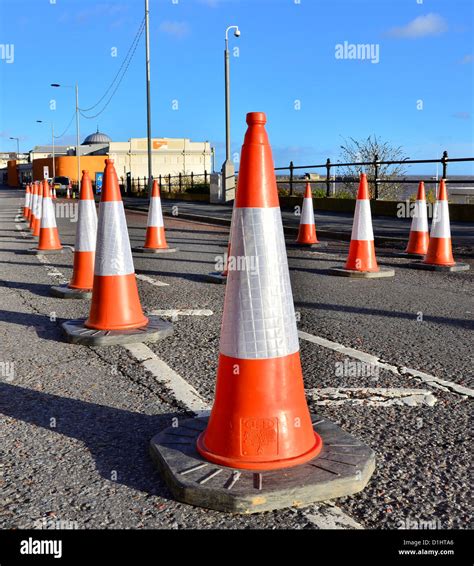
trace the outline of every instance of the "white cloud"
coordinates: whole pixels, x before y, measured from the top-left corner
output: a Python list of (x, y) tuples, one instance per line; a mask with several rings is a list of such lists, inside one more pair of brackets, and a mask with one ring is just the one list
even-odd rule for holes
[(473, 63), (474, 61), (474, 55), (470, 54), (466, 55), (458, 62), (461, 64), (466, 64)]
[(439, 14), (431, 13), (424, 16), (419, 16), (404, 26), (391, 28), (387, 35), (397, 38), (407, 38), (411, 39), (423, 37), (439, 35), (447, 31), (448, 27), (447, 22)]
[(188, 23), (183, 21), (184, 22), (176, 21), (165, 21), (160, 24), (159, 30), (163, 32), (176, 38), (180, 39), (186, 36), (190, 33), (190, 27)]

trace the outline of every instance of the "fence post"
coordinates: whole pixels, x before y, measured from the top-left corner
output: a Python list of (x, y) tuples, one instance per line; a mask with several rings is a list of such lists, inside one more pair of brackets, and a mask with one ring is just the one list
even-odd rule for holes
[(169, 193), (171, 193), (171, 176), (172, 175), (168, 174), (168, 185)]
[(441, 161), (443, 167), (442, 178), (445, 179), (447, 178), (448, 152), (445, 150), (443, 153)]
[(159, 174), (159, 186), (161, 192), (162, 180), (162, 176), (163, 175)]
[(205, 168), (204, 175), (204, 184), (207, 184), (207, 171)]
[(379, 185), (378, 181), (379, 181), (378, 177), (379, 169), (378, 160), (378, 156), (376, 153), (374, 156), (374, 196), (375, 200), (377, 200), (379, 196)]
[(183, 191), (182, 190), (182, 175), (180, 171), (179, 176), (179, 192)]
[(195, 188), (194, 187), (194, 175), (192, 171), (191, 173), (191, 189)]
[(293, 167), (294, 169), (293, 161), (290, 161), (289, 169), (290, 171), (290, 177), (289, 181), (290, 189), (290, 196), (294, 195), (293, 194)]
[(330, 177), (331, 163), (329, 158), (327, 158), (326, 165), (326, 197), (330, 197)]

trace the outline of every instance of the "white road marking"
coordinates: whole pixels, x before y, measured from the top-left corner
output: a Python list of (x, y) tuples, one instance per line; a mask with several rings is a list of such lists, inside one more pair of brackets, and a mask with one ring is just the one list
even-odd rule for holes
[(165, 317), (169, 317), (176, 320), (179, 316), (213, 316), (213, 311), (206, 309), (157, 309), (150, 312), (151, 315), (155, 315)]
[(301, 510), (300, 514), (319, 529), (355, 529), (359, 530), (364, 529), (363, 525), (357, 522), (335, 505), (331, 503), (322, 503), (313, 505)]
[(159, 287), (164, 286), (168, 286), (169, 284), (160, 281), (152, 278), (146, 275), (136, 273), (136, 278), (140, 280), (144, 281), (152, 285)]
[(61, 283), (68, 283), (68, 279), (54, 266), (50, 264), (47, 258), (47, 257), (42, 254), (37, 254), (37, 256), (36, 256), (40, 262), (41, 263), (48, 269), (48, 275), (49, 275), (54, 278), (59, 279)]
[(173, 395), (176, 400), (192, 411), (198, 413), (209, 410), (209, 406), (206, 401), (202, 398), (196, 389), (165, 363), (165, 362), (158, 358), (150, 348), (144, 344), (135, 344), (125, 345), (124, 348), (131, 353), (140, 364), (154, 376), (156, 380), (163, 384)]
[(390, 388), (378, 388), (316, 388), (306, 390), (307, 396), (314, 401), (316, 405), (338, 405), (347, 404), (382, 407), (395, 405), (402, 406), (415, 406), (424, 405), (433, 406), (437, 401), (436, 397), (428, 390), (416, 389)]
[(406, 375), (420, 380), (424, 383), (432, 387), (445, 391), (454, 392), (467, 397), (474, 397), (474, 390), (415, 369), (404, 367), (400, 367), (381, 361), (378, 357), (343, 345), (302, 331), (298, 332), (300, 338), (364, 362), (367, 364), (374, 365), (398, 375)]

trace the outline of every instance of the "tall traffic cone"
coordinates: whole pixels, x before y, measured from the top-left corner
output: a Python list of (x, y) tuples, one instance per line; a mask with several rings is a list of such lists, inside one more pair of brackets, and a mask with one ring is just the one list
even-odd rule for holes
[(312, 192), (310, 182), (307, 181), (301, 214), (298, 236), (295, 244), (301, 247), (307, 247), (314, 248), (327, 246), (327, 242), (320, 242), (317, 238), (314, 214)]
[(61, 253), (63, 252), (63, 248), (60, 242), (55, 216), (55, 209), (52, 201), (49, 184), (46, 179), (42, 183), (43, 196), (42, 201), (42, 208), (39, 235), (38, 247), (30, 250), (31, 252), (44, 254)]
[(40, 181), (37, 186), (37, 191), (35, 207), (35, 216), (33, 224), (32, 231), (34, 237), (39, 237), (40, 232), (40, 228), (42, 216), (43, 196), (43, 185)]
[[(266, 114), (256, 112), (247, 114), (248, 127), (241, 153), (241, 161), (232, 226), (231, 254), (239, 259), (240, 269), (229, 269), (222, 324), (215, 401), (209, 418), (199, 418), (182, 422), (178, 427), (166, 429), (151, 440), (151, 452), (176, 498), (196, 505), (234, 512), (256, 512), (334, 497), (331, 485), (322, 483), (323, 468), (325, 481), (332, 482), (334, 478), (347, 489), (334, 465), (342, 466), (330, 458), (331, 444), (353, 446), (358, 442), (326, 419), (316, 419), (313, 425), (306, 400), (300, 358), (298, 337), (284, 236), (272, 155), (265, 128)], [(365, 453), (357, 465), (362, 485), (355, 481), (354, 467), (346, 474), (353, 477), (349, 492), (361, 490), (373, 471), (373, 452), (366, 446)], [(316, 429), (323, 422), (328, 445)], [(192, 449), (196, 437), (196, 452)]]
[(157, 180), (153, 180), (152, 193), (150, 199), (147, 223), (147, 228), (145, 242), (144, 246), (137, 247), (133, 248), (133, 251), (149, 253), (164, 253), (177, 251), (177, 248), (170, 248), (167, 243), (165, 233), (160, 194), (160, 188)]
[(424, 182), (420, 182), (418, 188), (417, 197), (414, 205), (413, 214), (408, 244), (404, 254), (412, 257), (421, 257), (426, 255), (428, 247), (429, 241), (427, 210)]
[(97, 232), (97, 214), (91, 180), (88, 171), (83, 170), (80, 191), (78, 220), (76, 230), (76, 235), (74, 251), (74, 262), (72, 279), (68, 285), (56, 286), (51, 287), (50, 291), (55, 296), (62, 298), (90, 298), (92, 295), (92, 291), (94, 276), (94, 267), (95, 251)]
[(380, 268), (377, 263), (375, 252), (368, 184), (366, 174), (362, 173), (360, 177), (360, 181), (356, 203), (350, 244), (348, 258), (344, 268), (333, 267), (329, 269), (329, 273), (336, 275), (359, 278), (373, 278), (390, 277), (394, 275), (394, 269)]
[(28, 221), (29, 221), (29, 228), (32, 232), (33, 228), (35, 210), (37, 195), (37, 186), (36, 182), (33, 182), (31, 187), (30, 208), (30, 213)]
[(30, 211), (30, 207), (31, 189), (30, 190), (31, 185), (28, 183), (26, 186), (25, 191), (25, 198), (23, 210), (23, 216), (26, 222), (27, 219), (28, 221)]
[[(321, 438), (314, 432), (305, 397), (299, 352), (299, 345), (279, 203), (271, 151), (264, 126), (266, 119), (264, 113), (249, 113), (247, 117), (248, 128), (242, 150), (232, 234), (232, 256), (246, 260), (241, 265), (242, 269), (229, 270), (223, 318), (215, 402), (206, 431), (199, 437), (197, 449), (207, 459), (216, 463), (238, 468), (265, 470), (299, 465), (314, 458), (322, 448)], [(296, 428), (292, 425), (297, 417), (300, 425)]]
[(95, 345), (155, 341), (171, 333), (172, 329), (171, 325), (156, 317), (147, 318), (143, 313), (139, 297), (125, 214), (116, 173), (112, 159), (105, 159), (106, 164), (99, 212), (92, 298), (89, 315), (86, 321), (69, 321), (62, 324), (70, 342)]
[(412, 265), (424, 269), (440, 271), (462, 271), (469, 270), (469, 265), (464, 263), (456, 262), (453, 257), (452, 250), (448, 198), (447, 190), (445, 181), (443, 178), (440, 183), (437, 199), (434, 208), (429, 243), (427, 252), (424, 261)]

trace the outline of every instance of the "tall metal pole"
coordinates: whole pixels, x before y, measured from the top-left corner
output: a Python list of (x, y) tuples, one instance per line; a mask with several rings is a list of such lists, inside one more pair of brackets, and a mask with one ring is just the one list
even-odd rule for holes
[(231, 160), (230, 153), (231, 153), (230, 132), (230, 68), (229, 61), (228, 38), (226, 33), (225, 44), (225, 51), (224, 55), (225, 61), (225, 110), (226, 132), (226, 160), (227, 162)]
[(151, 197), (152, 181), (153, 177), (152, 168), (152, 157), (151, 134), (151, 107), (150, 84), (150, 61), (149, 38), (149, 0), (145, 0), (145, 27), (146, 59), (146, 83), (147, 105), (147, 140), (148, 162), (148, 192)]
[(52, 131), (52, 148), (53, 168), (53, 176), (52, 174), (53, 179), (53, 183), (54, 183), (55, 173), (55, 147), (54, 128), (54, 123), (51, 123)]
[[(79, 103), (78, 86), (77, 82), (75, 86), (76, 100), (76, 151), (77, 169), (77, 173), (78, 191), (79, 191), (81, 175), (80, 174), (80, 141), (79, 118)], [(54, 164), (53, 167), (54, 169)]]

